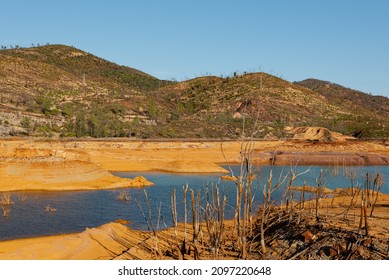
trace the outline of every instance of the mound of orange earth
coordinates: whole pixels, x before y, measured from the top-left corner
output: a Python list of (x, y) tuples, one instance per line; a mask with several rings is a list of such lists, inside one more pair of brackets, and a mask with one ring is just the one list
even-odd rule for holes
[[(57, 157), (67, 160), (79, 160), (93, 163), (108, 171), (157, 171), (188, 173), (192, 172), (201, 173), (213, 173), (228, 172), (218, 164), (224, 163), (225, 159), (221, 150), (221, 142), (189, 142), (183, 141), (171, 142), (163, 141), (159, 142), (141, 141), (131, 141), (124, 139), (110, 141), (92, 140), (79, 140), (71, 141), (67, 140), (61, 141), (41, 139), (8, 139), (0, 141), (0, 157), (24, 159), (45, 158)], [(235, 162), (239, 161), (239, 155), (240, 143), (236, 142), (229, 142), (222, 145), (225, 149), (225, 154), (230, 162)]]
[(301, 140), (322, 141), (344, 141), (354, 139), (356, 139), (352, 137), (343, 135), (343, 134), (331, 131), (326, 128), (320, 127), (297, 127), (295, 128), (287, 129), (287, 132), (292, 135), (293, 135), (292, 139), (297, 140)]
[(138, 177), (134, 179), (127, 179), (114, 176), (94, 163), (84, 161), (72, 160), (65, 160), (61, 158), (52, 158), (9, 159), (0, 163), (0, 191), (35, 190), (80, 190), (105, 189), (125, 187), (149, 186), (153, 184), (142, 177)]
[(139, 231), (132, 231), (127, 227), (118, 223), (109, 223), (96, 228), (88, 229), (80, 233), (67, 234), (43, 237), (20, 239), (0, 242), (1, 246), (0, 259), (5, 260), (83, 260), (81, 259), (96, 260), (111, 259), (119, 255), (127, 249), (125, 240), (130, 239), (138, 241), (143, 239), (143, 233)]

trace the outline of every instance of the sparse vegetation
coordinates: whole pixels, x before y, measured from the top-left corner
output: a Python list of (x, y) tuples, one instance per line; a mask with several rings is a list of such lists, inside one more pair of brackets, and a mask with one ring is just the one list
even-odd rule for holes
[(128, 203), (130, 200), (130, 195), (128, 191), (120, 191), (120, 193), (116, 196), (118, 197), (116, 197), (118, 201), (123, 202), (124, 202)]
[[(208, 187), (203, 191), (194, 191), (188, 186), (183, 188), (184, 194), (182, 203), (186, 206), (186, 194), (189, 190), (191, 198), (191, 218), (188, 222), (185, 214), (183, 223), (179, 223), (177, 210), (176, 189), (171, 194), (172, 230), (159, 231), (154, 228), (150, 233), (155, 241), (149, 251), (155, 258), (162, 259), (275, 259), (387, 259), (388, 242), (386, 238), (373, 237), (370, 233), (370, 224), (374, 219), (368, 212), (373, 209), (379, 195), (377, 191), (382, 185), (382, 175), (377, 173), (366, 175), (366, 181), (356, 189), (338, 189), (328, 192), (326, 185), (326, 177), (330, 175), (327, 170), (322, 170), (317, 180), (317, 186), (311, 187), (305, 186), (299, 189), (292, 187), (295, 180), (306, 172), (298, 173), (293, 166), (289, 173), (273, 179), (272, 171), (263, 189), (263, 202), (257, 211), (250, 215), (250, 195), (246, 187), (239, 188), (236, 196), (238, 203), (235, 207), (235, 217), (231, 222), (224, 218), (226, 200), (217, 185)], [(279, 188), (285, 189), (282, 201), (278, 204), (272, 199), (273, 193)], [(228, 180), (239, 183), (239, 176), (223, 176)], [(245, 180), (250, 183), (253, 172), (244, 172)], [(355, 183), (355, 174), (350, 172), (351, 185)], [(313, 193), (310, 199), (305, 193)], [(347, 208), (346, 202), (351, 203)], [(296, 192), (301, 192), (299, 197)]]
[(0, 206), (3, 212), (3, 216), (5, 219), (8, 218), (9, 214), (11, 210), (11, 205), (15, 204), (14, 203), (13, 199), (12, 201), (11, 193), (7, 192), (3, 192), (1, 195), (0, 200)]
[(28, 117), (23, 117), (20, 123), (22, 127), (29, 131), (30, 129), (31, 131), (32, 126), (32, 122), (30, 118)]
[[(271, 137), (285, 138), (284, 126), (322, 126), (341, 133), (359, 138), (387, 138), (389, 122), (386, 117), (389, 111), (389, 102), (387, 98), (374, 96), (347, 89), (337, 85), (315, 80), (308, 80), (293, 84), (274, 76), (263, 73), (233, 72), (230, 77), (224, 78), (212, 76), (202, 77), (182, 82), (162, 81), (135, 69), (114, 64), (75, 48), (61, 45), (46, 45), (38, 47), (2, 49), (0, 76), (8, 76), (18, 82), (11, 84), (1, 81), (3, 89), (0, 95), (0, 114), (14, 114), (26, 135), (50, 136), (55, 135), (85, 137), (123, 137), (133, 133), (140, 138), (181, 137), (194, 138), (239, 138), (239, 118), (246, 117), (246, 129), (253, 129), (255, 120), (259, 118), (257, 138), (265, 137), (267, 128), (272, 127)], [(31, 117), (32, 128), (22, 118), (17, 112), (27, 112), (41, 115)], [(38, 128), (45, 123), (63, 129), (53, 129), (51, 133)], [(15, 128), (3, 130), (16, 135), (24, 134)], [(7, 127), (8, 123), (2, 122), (1, 126)]]

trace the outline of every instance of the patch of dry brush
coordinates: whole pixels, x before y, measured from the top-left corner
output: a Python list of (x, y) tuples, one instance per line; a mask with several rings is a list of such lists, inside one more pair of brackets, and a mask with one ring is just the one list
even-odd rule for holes
[[(139, 250), (145, 252), (142, 258), (157, 259), (273, 259), (345, 259), (389, 259), (389, 215), (385, 210), (389, 205), (389, 196), (379, 192), (383, 183), (382, 175), (366, 173), (364, 183), (356, 183), (355, 174), (349, 173), (351, 188), (331, 191), (325, 186), (325, 173), (321, 172), (316, 181), (316, 186), (294, 187), (294, 180), (306, 172), (296, 173), (296, 166), (291, 168), (287, 175), (274, 178), (271, 171), (262, 192), (263, 198), (262, 203), (257, 211), (253, 211), (253, 182), (256, 176), (251, 165), (252, 148), (250, 143), (241, 147), (241, 169), (239, 175), (224, 176), (224, 179), (234, 182), (236, 196), (233, 220), (225, 220), (226, 197), (221, 194), (218, 185), (195, 191), (187, 187), (183, 187), (184, 223), (178, 223), (176, 190), (171, 193), (171, 209), (173, 228), (158, 231), (161, 204), (158, 209), (157, 227), (153, 227), (152, 215), (146, 191), (145, 195), (148, 208), (148, 215), (144, 214), (145, 219), (151, 230), (148, 238), (139, 243)], [(280, 204), (276, 204), (272, 197), (273, 193), (282, 186), (286, 188)], [(129, 252), (135, 250), (130, 248), (120, 257), (127, 258), (135, 258)], [(313, 192), (313, 198), (305, 199), (305, 192)]]

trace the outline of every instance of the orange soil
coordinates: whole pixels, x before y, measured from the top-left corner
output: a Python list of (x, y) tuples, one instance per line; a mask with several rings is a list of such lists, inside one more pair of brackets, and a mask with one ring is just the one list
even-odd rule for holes
[[(108, 188), (131, 186), (137, 185), (128, 180), (111, 175), (108, 171), (149, 171), (153, 170), (184, 173), (192, 172), (199, 173), (229, 173), (219, 165), (231, 163), (235, 164), (241, 161), (242, 142), (202, 141), (190, 141), (160, 142), (130, 141), (126, 139), (112, 140), (55, 140), (26, 138), (0, 139), (0, 191), (32, 189), (48, 190)], [(377, 158), (381, 159), (389, 155), (389, 148), (381, 142), (347, 142), (316, 143), (292, 141), (257, 141), (251, 143), (250, 150), (254, 153), (253, 159), (254, 163), (269, 163), (275, 151), (282, 152), (276, 156), (276, 164), (298, 163), (300, 158), (316, 158), (315, 153), (331, 153), (349, 158), (362, 153), (368, 153), (369, 157), (363, 156), (361, 158)]]
[(0, 259), (5, 260), (26, 260), (30, 259), (35, 260), (43, 260), (47, 259), (62, 260), (87, 259), (91, 260), (106, 259), (111, 259), (127, 248), (120, 242), (122, 238), (127, 238), (131, 237), (135, 240), (139, 240), (142, 236), (142, 232), (131, 232), (128, 228), (118, 223), (108, 223), (97, 228), (87, 229), (81, 233), (59, 235), (43, 237), (20, 239), (0, 242), (1, 248)]

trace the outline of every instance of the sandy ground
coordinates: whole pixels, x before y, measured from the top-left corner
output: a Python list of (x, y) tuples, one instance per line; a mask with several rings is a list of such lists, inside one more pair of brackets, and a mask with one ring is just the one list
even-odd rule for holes
[(96, 228), (88, 229), (80, 233), (59, 235), (33, 238), (22, 239), (0, 242), (0, 259), (5, 260), (26, 260), (30, 259), (35, 260), (46, 260), (50, 259), (57, 260), (76, 260), (87, 259), (91, 260), (110, 259), (115, 258), (127, 249), (123, 244), (122, 240), (142, 240), (144, 233), (137, 231), (132, 231), (127, 227), (119, 223), (109, 223)]

